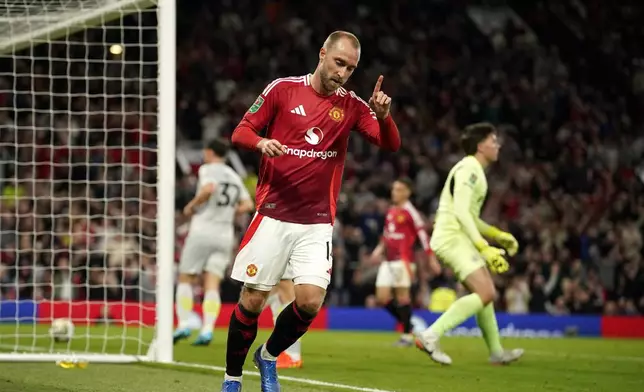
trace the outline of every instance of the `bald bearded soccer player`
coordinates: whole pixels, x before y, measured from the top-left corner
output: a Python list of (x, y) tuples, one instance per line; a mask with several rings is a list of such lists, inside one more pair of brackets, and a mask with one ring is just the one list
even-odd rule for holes
[[(342, 87), (357, 68), (360, 57), (360, 41), (350, 32), (336, 31), (329, 36), (319, 52), (319, 62), (313, 74), (277, 79), (268, 84), (244, 116), (232, 135), (232, 141), (235, 146), (262, 152), (256, 198), (257, 211), (242, 241), (232, 272), (232, 278), (244, 283), (239, 302), (232, 314), (228, 334), (225, 378), (221, 391), (241, 392), (242, 368), (248, 352), (257, 334), (257, 320), (273, 287), (278, 284), (288, 270), (295, 287), (295, 299), (278, 315), (272, 335), (253, 355), (253, 360), (261, 374), (261, 391), (266, 392), (280, 391), (276, 365), (276, 358), (307, 331), (323, 303), (331, 277), (332, 261), (332, 232), (350, 132), (355, 130), (373, 144), (390, 151), (398, 150), (401, 143), (398, 130), (390, 114), (391, 98), (381, 91), (383, 76), (378, 78), (368, 104), (353, 92)], [(265, 137), (258, 135), (266, 128)]]

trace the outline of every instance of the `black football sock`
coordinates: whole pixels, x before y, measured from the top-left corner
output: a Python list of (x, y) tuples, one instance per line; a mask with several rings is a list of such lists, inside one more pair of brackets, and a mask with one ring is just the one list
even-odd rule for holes
[(305, 334), (316, 315), (308, 313), (300, 308), (293, 301), (281, 312), (276, 321), (274, 329), (266, 344), (266, 351), (271, 355), (276, 357), (288, 348)]
[(410, 303), (405, 305), (400, 305), (398, 308), (398, 312), (400, 319), (401, 324), (402, 322), (403, 328), (403, 333), (408, 334), (412, 332), (412, 325), (411, 321), (412, 309)]
[(384, 308), (399, 322), (402, 322), (401, 317), (400, 319), (399, 307), (395, 299), (393, 299), (386, 304)]
[(244, 309), (242, 305), (238, 304), (232, 314), (228, 331), (228, 335), (226, 357), (226, 375), (233, 377), (242, 377), (242, 369), (249, 350), (257, 335), (259, 313), (254, 313)]

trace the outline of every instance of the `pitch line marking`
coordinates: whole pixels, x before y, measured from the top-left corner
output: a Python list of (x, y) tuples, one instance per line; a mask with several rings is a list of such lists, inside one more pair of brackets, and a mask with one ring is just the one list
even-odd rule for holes
[(37, 346), (17, 345), (11, 344), (0, 344), (0, 349), (9, 350), (20, 350), (23, 352), (42, 352), (49, 351), (39, 346)]
[[(321, 381), (310, 379), (296, 377), (284, 376), (280, 375), (278, 379), (297, 383), (345, 390), (363, 392), (396, 392), (394, 391), (355, 386)], [(219, 372), (226, 372), (224, 367), (178, 362), (174, 362), (173, 364), (178, 366), (211, 370)], [(260, 376), (260, 372), (248, 371), (244, 371), (244, 375)]]

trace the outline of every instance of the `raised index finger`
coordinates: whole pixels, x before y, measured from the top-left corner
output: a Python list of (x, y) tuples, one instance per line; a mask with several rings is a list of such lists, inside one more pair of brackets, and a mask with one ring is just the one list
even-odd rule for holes
[(380, 75), (375, 85), (373, 93), (374, 96), (379, 92), (381, 87), (384, 76), (382, 75)]

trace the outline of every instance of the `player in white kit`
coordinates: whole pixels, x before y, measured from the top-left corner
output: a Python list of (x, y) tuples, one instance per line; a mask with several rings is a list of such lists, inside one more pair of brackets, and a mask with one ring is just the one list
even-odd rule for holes
[(183, 211), (186, 216), (192, 216), (189, 232), (184, 245), (179, 266), (179, 280), (176, 293), (176, 303), (179, 325), (174, 334), (174, 343), (187, 338), (192, 334), (188, 325), (193, 306), (193, 294), (192, 287), (196, 279), (203, 273), (204, 290), (203, 311), (203, 322), (201, 331), (193, 345), (207, 345), (212, 341), (214, 325), (219, 314), (221, 303), (219, 291), (220, 283), (231, 260), (235, 244), (234, 235), (234, 221), (236, 215), (254, 210), (254, 205), (242, 179), (232, 168), (224, 163), (229, 148), (226, 142), (214, 140), (204, 149), (204, 163), (199, 170), (198, 188), (195, 196), (186, 206)]

